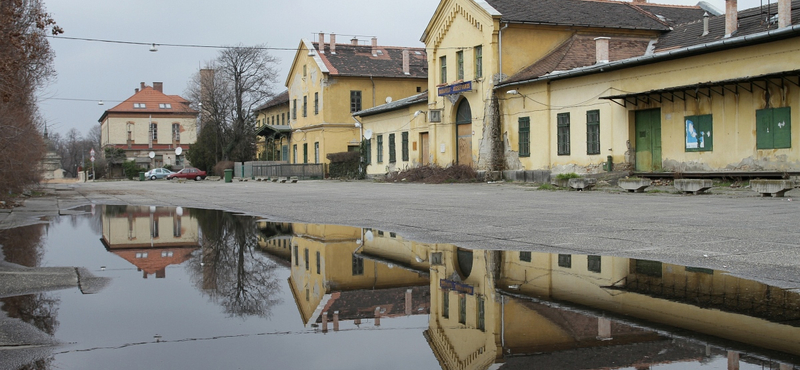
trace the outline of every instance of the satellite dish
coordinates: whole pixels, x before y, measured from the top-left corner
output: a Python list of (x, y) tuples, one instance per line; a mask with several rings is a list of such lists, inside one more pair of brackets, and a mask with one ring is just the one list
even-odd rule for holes
[(388, 96), (385, 100), (385, 101), (387, 104), (392, 102), (393, 100), (391, 96)]
[(372, 241), (374, 237), (374, 236), (372, 232), (373, 231), (367, 230), (364, 235), (366, 240), (368, 241)]
[(182, 146), (181, 148), (180, 146), (175, 149), (175, 154), (177, 155), (181, 155), (182, 151)]
[(368, 140), (370, 140), (372, 136), (373, 133), (371, 129), (366, 129), (364, 133), (364, 138)]
[(155, 157), (155, 153), (154, 151), (150, 151), (148, 155), (151, 159)]
[(179, 216), (183, 216), (183, 208), (179, 206), (179, 207), (176, 208), (176, 214)]

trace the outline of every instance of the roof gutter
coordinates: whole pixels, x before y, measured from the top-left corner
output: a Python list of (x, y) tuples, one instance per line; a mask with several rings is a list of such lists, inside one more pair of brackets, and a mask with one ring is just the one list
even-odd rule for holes
[(493, 89), (498, 89), (535, 82), (559, 80), (632, 67), (666, 61), (730, 49), (779, 40), (800, 36), (800, 24), (784, 28), (711, 42), (654, 54), (647, 55), (591, 66), (577, 68), (569, 71), (552, 73), (532, 79), (504, 84), (499, 84)]

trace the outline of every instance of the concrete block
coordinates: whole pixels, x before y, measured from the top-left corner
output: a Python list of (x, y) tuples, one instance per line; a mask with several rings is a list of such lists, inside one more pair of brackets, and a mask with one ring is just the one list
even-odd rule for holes
[(708, 179), (674, 179), (674, 187), (678, 190), (685, 193), (692, 193), (696, 195), (703, 193), (707, 190), (711, 188), (713, 184), (712, 180)]
[(652, 181), (648, 179), (618, 179), (618, 186), (630, 192), (642, 193), (645, 188), (649, 187), (652, 183)]
[(794, 181), (790, 180), (751, 180), (750, 185), (751, 189), (761, 194), (762, 198), (770, 195), (773, 197), (783, 197), (785, 192), (794, 189)]
[(499, 171), (486, 171), (485, 176), (485, 181), (498, 181), (502, 180), (502, 173)]
[(527, 181), (526, 180), (525, 175), (525, 171), (511, 170), (505, 170), (507, 171), (503, 171), (503, 178), (508, 181), (523, 182)]
[(546, 170), (534, 170), (532, 171), (525, 171), (526, 175), (526, 181), (530, 182), (541, 183), (546, 183), (550, 182), (551, 176), (550, 171)]
[(596, 185), (598, 179), (592, 178), (572, 178), (568, 180), (568, 185), (571, 189), (575, 189), (579, 191), (590, 190)]
[(292, 176), (292, 178), (291, 176), (289, 180), (290, 182), (291, 183), (297, 183), (298, 181), (298, 177), (296, 176)]

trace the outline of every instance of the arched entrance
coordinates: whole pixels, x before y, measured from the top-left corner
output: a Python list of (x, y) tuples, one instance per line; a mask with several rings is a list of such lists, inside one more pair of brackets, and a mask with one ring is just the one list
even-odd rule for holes
[(471, 109), (467, 99), (462, 99), (457, 108), (456, 121), (457, 132), (456, 130), (457, 140), (456, 152), (457, 163), (460, 164), (472, 166), (473, 162), (472, 157), (472, 126)]

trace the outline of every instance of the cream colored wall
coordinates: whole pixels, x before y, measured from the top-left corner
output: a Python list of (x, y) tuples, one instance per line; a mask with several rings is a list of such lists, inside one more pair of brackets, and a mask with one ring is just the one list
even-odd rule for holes
[[(128, 207), (130, 213), (134, 213), (134, 217), (130, 219), (125, 215), (116, 217), (103, 215), (103, 236), (108, 243), (114, 247), (126, 246), (131, 247), (137, 246), (141, 247), (181, 245), (188, 245), (197, 244), (199, 239), (198, 224), (196, 219), (188, 215), (180, 216), (167, 212), (160, 211), (156, 213), (155, 221), (158, 225), (159, 235), (153, 238), (151, 236), (150, 217), (148, 207)], [(175, 217), (180, 217), (181, 235), (176, 237), (173, 232), (173, 228)]]
[(195, 143), (197, 139), (196, 124), (196, 118), (181, 118), (174, 116), (161, 115), (145, 116), (134, 116), (122, 117), (109, 115), (103, 123), (104, 128), (107, 133), (104, 137), (104, 145), (127, 145), (127, 129), (128, 123), (132, 123), (132, 134), (133, 144), (149, 144), (149, 126), (150, 122), (157, 124), (157, 136), (158, 140), (153, 143), (172, 144), (172, 124), (177, 123), (181, 124), (180, 143), (191, 144)]
[[(699, 81), (710, 82), (794, 70), (800, 61), (800, 48), (794, 39), (772, 43), (653, 64), (617, 71), (567, 79), (521, 85), (511, 87), (528, 96), (523, 107), (521, 96), (498, 91), (502, 99), (503, 130), (509, 136), (508, 149), (517, 151), (517, 117), (531, 114), (531, 158), (519, 160), (520, 167), (528, 170), (551, 169), (554, 173), (571, 172), (584, 173), (601, 171), (601, 163), (611, 154), (615, 164), (624, 163), (629, 141), (635, 147), (633, 111), (654, 108), (661, 109), (662, 160), (666, 171), (759, 170), (800, 170), (800, 144), (800, 128), (792, 130), (792, 149), (756, 150), (755, 111), (766, 107), (763, 89), (756, 87), (753, 94), (742, 88), (738, 88), (738, 95), (728, 91), (722, 96), (714, 92), (711, 97), (665, 100), (625, 107), (598, 97), (695, 84)], [(686, 152), (684, 116), (713, 114), (713, 151)], [(800, 127), (800, 88), (790, 83), (785, 83), (785, 101), (781, 90), (775, 86), (770, 87), (771, 100), (770, 107), (792, 107), (791, 117), (796, 127)], [(592, 109), (600, 109), (601, 146), (599, 155), (587, 155), (585, 113)], [(569, 111), (571, 118), (571, 156), (557, 156), (556, 114)], [(539, 138), (546, 138), (547, 142), (533, 143)]]
[[(419, 166), (423, 156), (429, 157), (430, 163), (441, 163), (445, 160), (451, 161), (453, 157), (447, 157), (448, 153), (441, 154), (437, 151), (438, 147), (434, 141), (435, 136), (445, 136), (454, 135), (452, 127), (442, 126), (427, 121), (428, 113), (424, 102), (393, 111), (359, 118), (363, 125), (364, 130), (372, 130), (372, 136), (370, 140), (371, 151), (370, 155), (371, 161), (367, 167), (367, 175), (377, 176), (390, 172)], [(388, 138), (391, 133), (395, 133), (396, 150), (396, 163), (389, 163), (389, 151)], [(402, 152), (402, 132), (408, 132), (408, 161), (403, 161)], [(422, 146), (420, 140), (420, 133), (429, 133), (429, 147), (427, 153), (422, 153)], [(377, 136), (382, 135), (384, 140), (383, 149), (383, 159), (382, 163), (377, 162), (378, 157)], [(414, 113), (418, 111), (423, 112), (414, 117)]]

